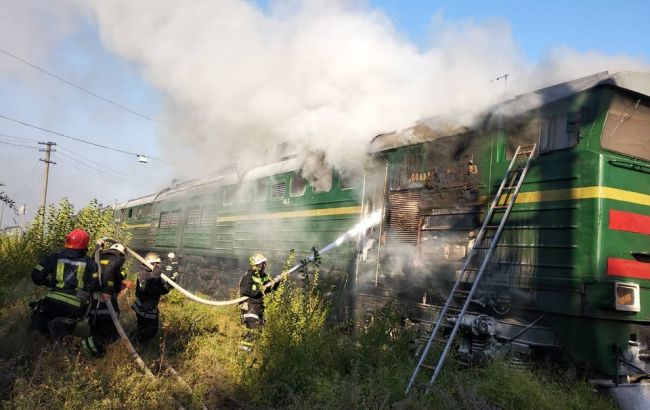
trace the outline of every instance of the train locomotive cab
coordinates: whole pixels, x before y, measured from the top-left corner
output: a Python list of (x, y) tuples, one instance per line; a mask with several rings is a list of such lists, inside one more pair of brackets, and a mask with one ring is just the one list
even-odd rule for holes
[(358, 275), (360, 304), (373, 307), (391, 299), (399, 301), (406, 316), (426, 329), (434, 322), (472, 246), (516, 147), (537, 142), (540, 155), (532, 159), (530, 168), (481, 283), (463, 320), (460, 360), (471, 362), (510, 351), (512, 360), (524, 362), (529, 356), (560, 356), (596, 378), (605, 377), (618, 381), (638, 379), (647, 375), (650, 308), (650, 87), (650, 73), (601, 73), (520, 96), (495, 107), (470, 126), (445, 126), (443, 121), (426, 121), (406, 131), (377, 136), (371, 145), (378, 162), (386, 166), (383, 188), (367, 192), (384, 214), (382, 226), (372, 238), (378, 245), (373, 259), (361, 266)]

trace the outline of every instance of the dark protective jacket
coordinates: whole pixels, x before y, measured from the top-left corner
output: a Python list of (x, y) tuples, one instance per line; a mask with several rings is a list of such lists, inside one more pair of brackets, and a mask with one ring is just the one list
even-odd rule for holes
[(79, 303), (80, 295), (84, 293), (89, 294), (99, 289), (99, 284), (97, 270), (97, 266), (94, 260), (88, 256), (86, 250), (64, 249), (64, 250), (51, 254), (44, 258), (34, 269), (31, 273), (32, 280), (36, 285), (49, 287), (50, 291), (46, 297), (61, 302), (76, 305)]
[(250, 298), (240, 304), (240, 309), (242, 322), (246, 324), (249, 328), (258, 326), (263, 322), (264, 310), (263, 297), (264, 293), (277, 289), (279, 282), (275, 284), (272, 288), (263, 291), (263, 287), (272, 281), (272, 277), (263, 271), (259, 273), (249, 269), (242, 278), (240, 282), (240, 295), (249, 297)]
[(157, 307), (161, 296), (169, 293), (171, 286), (164, 281), (160, 276), (162, 268), (159, 264), (153, 271), (143, 268), (140, 273), (136, 285), (136, 301), (132, 306), (136, 313), (145, 317), (157, 317), (158, 313)]
[[(101, 285), (98, 289), (99, 292), (111, 295), (111, 301), (116, 312), (119, 312), (119, 305), (117, 301), (117, 296), (121, 290), (124, 277), (122, 270), (123, 265), (125, 261), (125, 257), (116, 250), (109, 249), (101, 251), (100, 256), (101, 278)], [(89, 316), (93, 319), (98, 316), (106, 316), (107, 321), (110, 316), (108, 309), (103, 301), (96, 300), (92, 304)]]
[(103, 293), (109, 294), (116, 298), (122, 288), (122, 284), (124, 277), (122, 270), (125, 260), (125, 256), (115, 250), (110, 249), (101, 251), (100, 256), (102, 286), (98, 290)]
[(178, 274), (178, 270), (179, 263), (177, 260), (173, 260), (173, 261), (167, 264), (164, 273), (169, 277), (175, 281), (176, 277)]
[[(240, 281), (240, 295), (250, 297), (247, 301), (250, 304), (263, 305), (263, 287), (273, 279), (264, 271), (257, 273), (250, 268), (245, 274)], [(277, 289), (277, 284), (273, 287)], [(270, 288), (267, 292), (271, 290)]]

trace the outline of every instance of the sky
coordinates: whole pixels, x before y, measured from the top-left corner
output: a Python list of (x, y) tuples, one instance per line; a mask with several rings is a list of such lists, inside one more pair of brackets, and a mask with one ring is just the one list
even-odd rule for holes
[[(0, 0), (0, 49), (130, 110), (123, 109), (52, 77), (0, 51), (0, 180), (6, 193), (19, 205), (26, 204), (28, 221), (42, 200), (44, 165), (38, 142), (56, 141), (49, 178), (47, 203), (67, 197), (79, 208), (94, 198), (107, 205), (156, 192), (174, 180), (205, 176), (234, 161), (244, 170), (265, 162), (267, 150), (285, 139), (304, 153), (321, 153), (327, 164), (350, 169), (364, 151), (368, 140), (378, 133), (408, 127), (415, 122), (441, 113), (461, 117), (462, 113), (479, 111), (505, 95), (496, 78), (509, 74), (508, 96), (602, 70), (648, 69), (650, 62), (650, 9), (644, 1), (622, 1), (616, 4), (599, 0), (563, 2), (481, 1), (294, 0), (249, 2), (241, 0), (109, 0), (98, 2), (79, 0)], [(16, 120), (71, 137), (129, 152), (124, 154), (11, 121)], [(22, 218), (5, 208), (0, 227), (14, 226)], [(140, 163), (135, 153), (148, 156), (148, 163)]]

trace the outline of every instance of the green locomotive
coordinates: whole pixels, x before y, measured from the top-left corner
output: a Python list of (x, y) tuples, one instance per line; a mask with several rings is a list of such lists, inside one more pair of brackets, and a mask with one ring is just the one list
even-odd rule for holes
[(425, 324), (434, 322), (479, 231), (483, 219), (517, 147), (538, 142), (539, 154), (532, 162), (488, 269), (463, 321), (464, 336), (460, 348), (460, 360), (473, 361), (508, 350), (515, 351), (514, 360), (524, 360), (527, 356), (539, 354), (567, 357), (579, 367), (618, 379), (647, 374), (650, 304), (650, 73), (625, 72), (612, 75), (602, 73), (526, 94), (503, 103), (486, 114), (472, 128), (424, 123), (405, 131), (377, 136), (372, 143), (373, 154), (386, 165), (384, 189), (366, 192), (366, 200), (385, 207), (384, 225), (370, 236), (379, 244), (360, 267), (358, 293), (365, 307), (383, 303), (389, 294), (400, 299), (409, 316)]
[(182, 257), (186, 278), (201, 278), (203, 292), (234, 287), (240, 275), (237, 269), (254, 251), (268, 252), (278, 271), (289, 250), (296, 249), (300, 258), (334, 240), (367, 214), (381, 209), (384, 219), (356, 244), (346, 244), (324, 258), (324, 265), (352, 273), (357, 310), (361, 313), (397, 299), (411, 322), (433, 323), (465, 256), (472, 246), (490, 199), (494, 196), (516, 147), (537, 141), (539, 147), (500, 242), (469, 313), (465, 317), (460, 359), (473, 361), (500, 354), (506, 344), (518, 360), (539, 354), (568, 357), (579, 367), (617, 379), (646, 373), (650, 292), (650, 73), (602, 73), (516, 97), (495, 107), (471, 128), (431, 120), (404, 131), (377, 136), (370, 145), (373, 164), (368, 166), (363, 181), (352, 183), (340, 173), (329, 171), (310, 181), (303, 180), (299, 158), (286, 158), (243, 173), (228, 170), (209, 178), (174, 185), (156, 194), (116, 206), (115, 220), (124, 222), (133, 235), (132, 248), (141, 251), (175, 252)]
[[(251, 254), (262, 252), (269, 258), (273, 272), (279, 273), (291, 249), (295, 249), (298, 259), (312, 254), (312, 247), (320, 248), (333, 241), (358, 221), (361, 209), (359, 205), (361, 188), (358, 179), (348, 178), (324, 166), (320, 172), (307, 180), (301, 176), (301, 160), (292, 156), (288, 156), (260, 167), (248, 170), (239, 177), (235, 168), (228, 168), (209, 178), (174, 184), (158, 193), (117, 205), (114, 214), (116, 222), (122, 222), (132, 235), (131, 247), (138, 251), (174, 252), (182, 260), (181, 269), (194, 274), (183, 276), (190, 288), (222, 295), (237, 284)], [(328, 270), (335, 267), (341, 270), (349, 269), (347, 264), (354, 259), (355, 247), (349, 245), (340, 247), (323, 257), (323, 266)]]

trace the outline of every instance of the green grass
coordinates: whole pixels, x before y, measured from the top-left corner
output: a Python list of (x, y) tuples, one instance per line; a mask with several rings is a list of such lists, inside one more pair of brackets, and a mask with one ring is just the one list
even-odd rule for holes
[[(56, 346), (30, 329), (26, 300), (18, 300), (0, 309), (0, 371), (16, 376), (13, 388), (3, 404), (7, 408), (178, 408), (225, 407), (311, 409), (348, 408), (417, 408), (596, 409), (612, 409), (611, 403), (595, 394), (587, 383), (562, 379), (546, 371), (514, 371), (501, 362), (493, 362), (484, 367), (459, 370), (451, 359), (432, 395), (416, 393), (406, 398), (403, 392), (415, 362), (409, 350), (408, 334), (401, 331), (390, 309), (378, 316), (371, 326), (354, 334), (346, 334), (325, 330), (324, 323), (325, 306), (315, 293), (287, 285), (270, 300), (267, 311), (269, 322), (254, 354), (246, 355), (237, 349), (242, 332), (236, 307), (216, 308), (197, 304), (173, 292), (161, 301), (161, 329), (158, 339), (138, 348), (143, 358), (157, 377), (152, 380), (144, 376), (133, 363), (125, 347), (120, 342), (112, 346), (105, 358), (91, 359)], [(134, 296), (128, 293), (120, 298), (122, 321), (127, 331), (135, 327), (134, 314), (129, 308)], [(161, 359), (175, 368), (193, 390), (189, 391), (160, 369)], [(80, 336), (87, 334), (88, 329), (84, 324), (74, 332)]]

